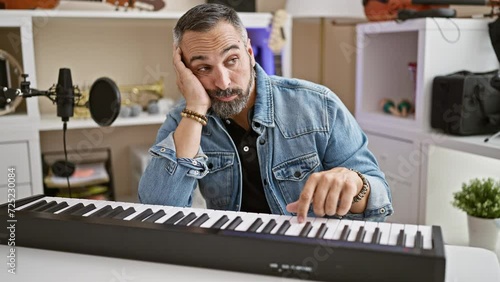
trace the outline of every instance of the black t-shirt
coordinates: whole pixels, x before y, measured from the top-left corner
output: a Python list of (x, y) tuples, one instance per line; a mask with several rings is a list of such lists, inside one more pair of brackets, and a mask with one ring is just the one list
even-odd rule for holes
[[(223, 121), (229, 134), (233, 140), (237, 148), (238, 154), (241, 160), (243, 183), (241, 211), (263, 213), (271, 213), (270, 209), (265, 196), (259, 167), (258, 155), (256, 150), (256, 146), (258, 134), (251, 129), (247, 131), (231, 119), (225, 119)], [(251, 115), (252, 111), (250, 111), (250, 117)]]

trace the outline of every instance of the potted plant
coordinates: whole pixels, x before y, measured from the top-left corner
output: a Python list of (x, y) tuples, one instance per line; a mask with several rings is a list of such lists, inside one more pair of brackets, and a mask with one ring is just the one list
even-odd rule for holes
[(500, 221), (500, 181), (495, 182), (494, 178), (482, 179), (474, 178), (468, 183), (463, 183), (461, 191), (453, 193), (454, 199), (452, 205), (466, 212), (468, 221), (469, 237), (469, 246), (486, 248), (495, 251), (498, 235), (498, 229)]

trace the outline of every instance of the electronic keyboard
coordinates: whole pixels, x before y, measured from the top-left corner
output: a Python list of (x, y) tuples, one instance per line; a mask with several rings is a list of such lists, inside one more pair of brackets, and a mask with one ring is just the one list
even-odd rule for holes
[(323, 218), (307, 218), (306, 222), (299, 224), (295, 216), (264, 214), (140, 204), (132, 203), (52, 197), (37, 195), (0, 205), (0, 243), (4, 244), (70, 252), (166, 263), (320, 281), (396, 281), (443, 282), (445, 278), (445, 256), (442, 234), (439, 226), (382, 223)]

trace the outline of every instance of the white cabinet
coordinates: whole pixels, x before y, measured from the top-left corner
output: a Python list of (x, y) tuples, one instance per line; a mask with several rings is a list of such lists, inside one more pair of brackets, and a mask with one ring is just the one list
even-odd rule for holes
[[(492, 19), (448, 19), (426, 18), (397, 22), (393, 21), (366, 23), (357, 26), (356, 106), (355, 115), (358, 122), (367, 133), (369, 138), (369, 147), (377, 158), (391, 188), (395, 213), (387, 220), (396, 222), (426, 224), (426, 212), (432, 210), (425, 204), (437, 201), (428, 201), (428, 195), (432, 195), (433, 189), (442, 189), (437, 185), (428, 182), (428, 176), (434, 174), (428, 172), (429, 162), (434, 157), (430, 155), (429, 145), (442, 146), (482, 155), (498, 156), (500, 149), (498, 143), (483, 144), (484, 137), (453, 137), (444, 135), (431, 129), (430, 120), (432, 85), (434, 77), (464, 70), (479, 72), (491, 71), (498, 68), (498, 62), (490, 42), (488, 31), (488, 24)], [(414, 112), (405, 117), (384, 113), (380, 102), (384, 99), (391, 99), (396, 106), (402, 99), (409, 99), (414, 104)], [(454, 178), (454, 170), (450, 167), (445, 167), (442, 177)], [(451, 198), (440, 199), (442, 206), (450, 206)], [(416, 64), (416, 71), (412, 73), (409, 68)]]
[[(11, 167), (16, 167), (16, 196), (23, 195), (25, 196), (33, 194), (42, 193), (41, 165), (39, 140), (38, 133), (39, 113), (38, 108), (38, 102), (36, 98), (25, 99), (17, 108), (16, 111), (7, 115), (0, 116), (0, 202), (4, 202), (7, 198), (7, 169)], [(4, 14), (0, 11), (0, 49), (4, 50), (11, 54), (22, 67), (24, 72), (30, 74), (30, 81), (32, 81), (32, 87), (36, 87), (36, 77), (34, 63), (34, 55), (31, 17), (24, 15), (17, 15), (8, 13)], [(14, 82), (18, 83), (18, 77), (11, 76)]]
[(419, 163), (415, 161), (414, 157), (419, 150), (418, 145), (410, 140), (398, 139), (366, 131), (369, 140), (368, 147), (374, 154), (378, 162), (381, 169), (384, 173), (387, 181), (391, 189), (393, 205), (395, 213), (386, 219), (389, 222), (393, 222), (415, 224), (418, 222), (418, 208), (419, 184)]

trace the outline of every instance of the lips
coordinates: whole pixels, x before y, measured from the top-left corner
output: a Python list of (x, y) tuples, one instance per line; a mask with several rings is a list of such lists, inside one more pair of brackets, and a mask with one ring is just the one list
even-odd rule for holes
[(216, 99), (217, 99), (224, 102), (228, 102), (233, 100), (237, 98), (239, 96), (237, 95), (231, 95), (233, 96), (225, 97), (216, 97)]

